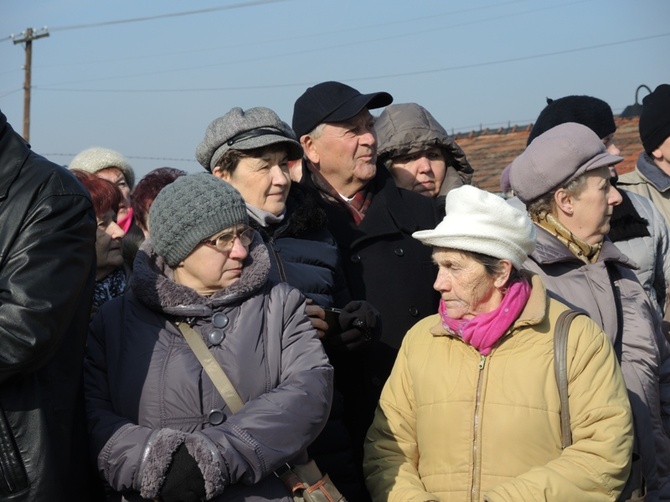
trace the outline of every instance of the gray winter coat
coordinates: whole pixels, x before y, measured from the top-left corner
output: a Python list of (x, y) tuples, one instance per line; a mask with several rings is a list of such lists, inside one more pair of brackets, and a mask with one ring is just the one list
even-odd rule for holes
[[(537, 226), (537, 242), (535, 250), (524, 264), (524, 268), (539, 274), (546, 286), (549, 295), (565, 303), (574, 309), (585, 312), (607, 333), (620, 356), (621, 367), (628, 390), (634, 417), (636, 449), (640, 456), (640, 461), (633, 464), (633, 470), (641, 470), (648, 484), (649, 494), (647, 501), (670, 499), (670, 356), (667, 342), (660, 331), (658, 318), (648, 297), (631, 268), (632, 264), (609, 240), (605, 240), (597, 262), (588, 265), (579, 260), (554, 236), (542, 228)], [(617, 302), (621, 305), (621, 321), (617, 313)], [(617, 334), (621, 328), (619, 341)]]
[(647, 229), (650, 235), (626, 240), (618, 240), (614, 243), (616, 247), (637, 264), (636, 274), (641, 284), (647, 292), (654, 308), (661, 318), (664, 313), (667, 288), (670, 284), (670, 232), (663, 216), (649, 199), (633, 192), (626, 191), (637, 213), (648, 222)]
[[(143, 244), (136, 258), (130, 292), (103, 305), (91, 325), (85, 363), (85, 381), (89, 431), (99, 471), (116, 495), (109, 499), (135, 500), (138, 495), (151, 499), (157, 496), (174, 452), (183, 442), (196, 460), (205, 479), (207, 501), (291, 501), (290, 495), (272, 471), (294, 458), (316, 438), (327, 420), (332, 396), (332, 369), (304, 309), (304, 298), (299, 291), (285, 284), (268, 284), (269, 257), (259, 235), (255, 236), (240, 281), (207, 298), (173, 281), (171, 269), (153, 252), (150, 241)], [(232, 414), (202, 368), (174, 322), (187, 321), (202, 337), (246, 404), (238, 413)]]

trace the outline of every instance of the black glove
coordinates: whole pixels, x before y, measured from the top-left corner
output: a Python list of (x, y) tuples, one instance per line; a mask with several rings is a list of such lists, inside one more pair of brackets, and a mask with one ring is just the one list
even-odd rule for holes
[(205, 487), (204, 478), (195, 460), (189, 453), (185, 444), (181, 444), (174, 453), (172, 461), (167, 471), (165, 481), (159, 493), (161, 502), (198, 502), (204, 499), (206, 494)]
[(357, 350), (367, 346), (375, 340), (379, 339), (381, 332), (381, 322), (379, 313), (372, 305), (365, 301), (352, 301), (343, 307), (342, 311), (339, 316), (339, 322), (342, 332), (326, 337), (323, 341), (327, 348), (334, 350), (344, 350), (348, 351)]

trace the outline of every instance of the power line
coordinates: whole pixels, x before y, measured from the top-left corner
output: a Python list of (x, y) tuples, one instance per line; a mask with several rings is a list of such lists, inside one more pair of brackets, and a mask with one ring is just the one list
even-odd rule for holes
[(120, 20), (108, 21), (93, 23), (56, 27), (50, 27), (52, 32), (61, 31), (82, 29), (121, 24), (150, 21), (161, 19), (201, 14), (219, 11), (236, 9), (268, 4), (289, 1), (287, 0), (255, 0), (229, 5), (182, 12), (149, 16)]
[[(654, 35), (576, 48), (491, 61), (439, 68), (381, 75), (342, 79), (348, 82), (354, 82), (384, 79), (420, 75), (483, 67), (522, 61), (592, 50), (648, 40), (670, 36), (670, 32)], [(234, 86), (204, 88), (172, 89), (91, 89), (70, 89), (43, 87), (34, 88), (47, 91), (76, 92), (113, 93), (162, 93), (175, 92), (179, 93), (192, 92), (209, 92), (251, 90), (264, 90), (278, 88), (307, 87), (314, 84), (314, 82), (300, 82), (279, 84)]]
[[(501, 19), (515, 17), (568, 6), (590, 2), (595, 0), (577, 0), (573, 2), (548, 6), (487, 18), (472, 21), (442, 25), (436, 28), (428, 29), (423, 27), (419, 30), (406, 33), (395, 32), (390, 36), (346, 43), (276, 55), (269, 55), (253, 58), (247, 58), (188, 68), (183, 68), (123, 76), (118, 78), (145, 76), (210, 68), (242, 62), (246, 63), (292, 56), (296, 56), (314, 52), (357, 46), (361, 43), (367, 43), (380, 42), (429, 33), (449, 29), (454, 29), (490, 21), (500, 21)], [(506, 2), (458, 10), (430, 16), (424, 16), (385, 23), (369, 25), (344, 30), (320, 31), (315, 35), (311, 34), (253, 42), (246, 41), (242, 43), (207, 49), (200, 47), (194, 50), (133, 57), (129, 58), (102, 60), (70, 64), (66, 66), (81, 64), (98, 64), (102, 62), (127, 61), (131, 59), (153, 59), (157, 57), (170, 56), (177, 54), (186, 54), (195, 52), (201, 54), (205, 51), (216, 51), (229, 50), (241, 47), (248, 48), (252, 46), (283, 43), (318, 36), (327, 36), (336, 35), (347, 32), (377, 29), (399, 24), (406, 25), (416, 23), (428, 19), (433, 19), (480, 10), (488, 10), (526, 1), (524, 0), (514, 0)], [(109, 80), (109, 76), (77, 82)], [(39, 68), (59, 67), (65, 65), (44, 65)], [(57, 85), (64, 85), (68, 83), (61, 83)]]

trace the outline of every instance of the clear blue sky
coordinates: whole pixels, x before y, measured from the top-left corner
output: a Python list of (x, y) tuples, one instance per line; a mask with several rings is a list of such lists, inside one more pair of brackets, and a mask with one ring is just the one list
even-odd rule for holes
[(576, 94), (594, 95), (609, 102), (616, 114), (635, 101), (635, 90), (641, 83), (653, 88), (670, 80), (670, 0), (227, 0), (2, 0), (0, 7), (0, 108), (19, 133), (23, 127), (24, 45), (15, 45), (8, 36), (47, 26), (51, 36), (33, 41), (31, 143), (35, 151), (65, 165), (77, 152), (94, 145), (117, 149), (129, 158), (139, 177), (155, 167), (170, 166), (193, 172), (200, 170), (193, 153), (209, 122), (234, 107), (268, 106), (290, 124), (294, 100), (309, 86), (325, 80), (339, 80), (366, 92), (385, 90), (393, 95), (396, 103), (415, 101), (429, 109), (447, 129), (457, 131), (531, 123), (545, 104), (545, 98)]

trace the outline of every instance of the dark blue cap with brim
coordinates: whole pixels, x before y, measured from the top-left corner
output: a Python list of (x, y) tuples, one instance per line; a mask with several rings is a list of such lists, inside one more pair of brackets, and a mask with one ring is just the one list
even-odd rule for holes
[(385, 107), (393, 102), (393, 98), (388, 92), (379, 92), (367, 94), (362, 94), (354, 88), (340, 82), (328, 81), (316, 85), (307, 89), (295, 102), (292, 123), (292, 127), (298, 138), (309, 133), (321, 123), (344, 122), (354, 117), (364, 109), (373, 109)]

